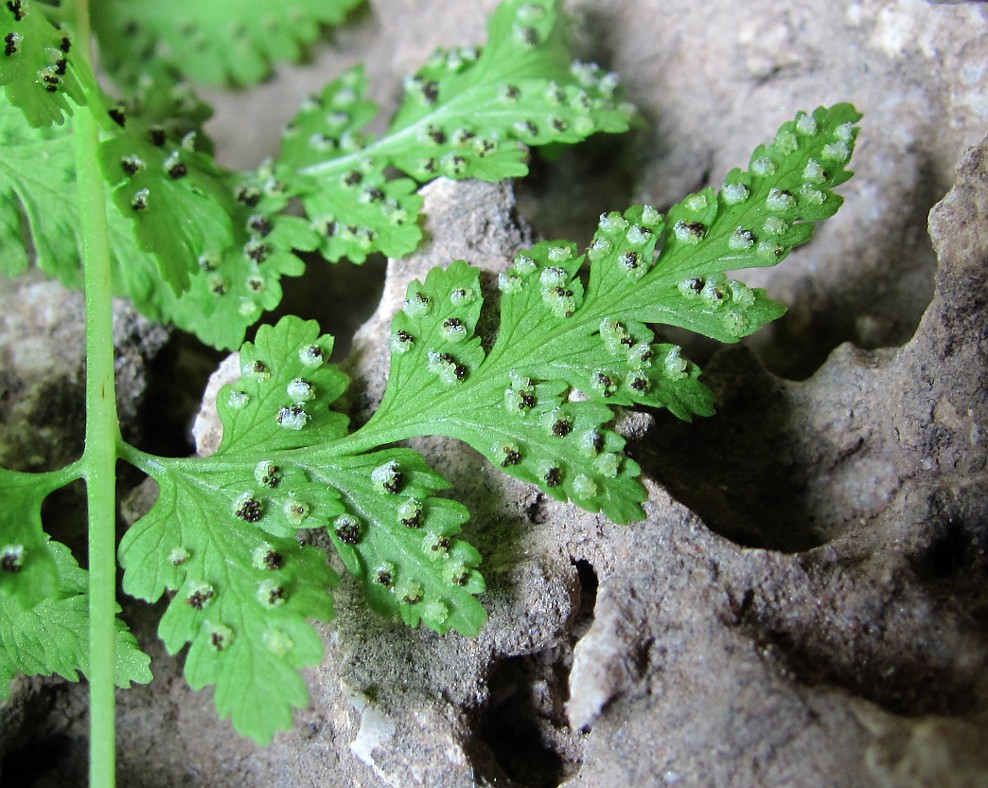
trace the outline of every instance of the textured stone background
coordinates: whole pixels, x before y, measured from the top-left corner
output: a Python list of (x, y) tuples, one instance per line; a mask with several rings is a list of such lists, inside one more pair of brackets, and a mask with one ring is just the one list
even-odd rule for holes
[[(419, 444), (475, 515), (467, 534), (484, 554), (490, 624), (476, 641), (409, 630), (373, 617), (348, 582), (338, 592), (338, 620), (325, 629), (328, 659), (308, 676), (314, 704), (266, 750), (239, 739), (213, 715), (209, 693), (190, 693), (154, 638), (154, 610), (131, 604), (126, 611), (155, 659), (156, 683), (119, 694), (121, 786), (576, 785), (988, 785), (988, 505), (986, 469), (988, 314), (988, 9), (987, 4), (828, 0), (738, 3), (581, 0), (572, 4), (583, 54), (618, 71), (649, 125), (628, 137), (596, 140), (551, 165), (535, 161), (531, 178), (511, 189), (439, 181), (425, 190), (430, 243), (406, 261), (389, 263), (382, 303), (356, 336), (349, 365), (358, 409), (371, 408), (384, 382), (384, 329), (407, 279), (459, 256), (495, 272), (532, 235), (588, 240), (597, 214), (646, 199), (661, 208), (725, 174), (798, 109), (849, 99), (866, 114), (844, 209), (780, 268), (748, 277), (791, 305), (785, 318), (746, 346), (711, 355), (706, 343), (686, 342), (718, 395), (718, 416), (687, 426), (661, 414), (627, 424), (651, 492), (647, 522), (619, 528), (494, 473), (470, 450), (440, 439)], [(250, 166), (276, 149), (278, 128), (302, 98), (353, 61), (367, 62), (379, 102), (393, 107), (400, 78), (436, 46), (481, 42), (487, 2), (379, 1), (357, 16), (310, 65), (236, 98), (222, 97), (213, 128), (227, 163)], [(65, 785), (82, 781), (85, 755), (85, 689), (21, 680), (0, 718), (4, 785)], [(338, 314), (331, 288), (373, 292), (380, 267), (333, 269), (291, 307), (344, 333), (364, 316)], [(48, 455), (72, 433), (68, 422)]]

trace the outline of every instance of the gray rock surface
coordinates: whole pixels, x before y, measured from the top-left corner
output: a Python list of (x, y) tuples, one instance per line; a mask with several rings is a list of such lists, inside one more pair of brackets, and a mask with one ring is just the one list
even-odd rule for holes
[[(192, 694), (154, 637), (156, 611), (132, 604), (126, 611), (154, 658), (155, 684), (119, 694), (119, 780), (122, 786), (643, 785), (988, 785), (988, 508), (986, 474), (988, 300), (988, 13), (985, 4), (878, 0), (730, 3), (580, 0), (575, 4), (584, 52), (619, 72), (650, 125), (631, 138), (596, 141), (550, 166), (536, 161), (532, 178), (518, 186), (518, 204), (538, 234), (586, 241), (596, 214), (644, 199), (663, 207), (724, 174), (798, 109), (848, 99), (866, 113), (845, 207), (808, 248), (751, 279), (791, 305), (786, 319), (745, 347), (722, 352), (705, 363), (706, 380), (718, 392), (718, 416), (686, 426), (660, 413), (647, 436), (633, 442), (650, 490), (646, 522), (620, 528), (497, 474), (470, 450), (443, 439), (416, 442), (474, 514), (466, 536), (483, 552), (490, 623), (476, 640), (409, 630), (368, 613), (354, 584), (345, 580), (337, 595), (338, 619), (324, 629), (327, 659), (307, 676), (314, 703), (268, 748), (258, 748), (215, 720), (210, 693)], [(335, 51), (229, 102), (213, 125), (227, 161), (248, 166), (275, 151), (278, 124), (347, 62), (367, 61), (379, 102), (393, 108), (400, 76), (436, 46), (481, 41), (487, 3), (380, 0), (337, 35)], [(357, 420), (370, 414), (385, 379), (384, 332), (409, 279), (459, 256), (495, 272), (531, 237), (508, 188), (438, 182), (425, 189), (429, 243), (407, 260), (389, 263), (383, 303), (356, 336), (348, 365)], [(85, 771), (85, 693), (72, 686), (31, 724), (50, 748), (32, 784), (49, 785)], [(689, 343), (701, 361), (708, 346)]]
[[(34, 471), (57, 469), (77, 459), (83, 448), (85, 416), (85, 361), (84, 308), (82, 295), (32, 271), (0, 289), (0, 465), (11, 470)], [(139, 316), (127, 302), (114, 301), (114, 327), (118, 412), (127, 437), (136, 439), (137, 412), (148, 384), (148, 366), (168, 339), (168, 330)]]

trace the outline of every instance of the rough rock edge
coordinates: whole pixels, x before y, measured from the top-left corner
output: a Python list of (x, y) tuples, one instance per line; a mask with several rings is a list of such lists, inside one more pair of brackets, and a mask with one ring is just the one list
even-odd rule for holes
[[(988, 139), (963, 158), (955, 186), (931, 214), (930, 229), (939, 260), (936, 293), (914, 338), (893, 356), (843, 348), (805, 385), (749, 376), (763, 391), (746, 392), (757, 400), (769, 387), (792, 407), (792, 424), (814, 424), (814, 412), (841, 413), (827, 404), (843, 399), (853, 422), (871, 422), (858, 453), (877, 443), (895, 467), (896, 484), (888, 502), (819, 548), (795, 555), (737, 548), (696, 524), (678, 531), (652, 515), (641, 531), (658, 531), (648, 543), (665, 545), (662, 551), (643, 549), (637, 570), (617, 572), (602, 585), (592, 628), (577, 646), (570, 681), (569, 721), (577, 728), (597, 721), (576, 785), (627, 785), (660, 773), (668, 781), (709, 784), (806, 782), (855, 783), (864, 767), (875, 783), (896, 785), (974, 785), (988, 780), (988, 641), (983, 623), (988, 556), (988, 521), (982, 491), (985, 478), (988, 405), (983, 374), (988, 353), (988, 305), (984, 296), (988, 259)], [(836, 448), (848, 421), (833, 417), (822, 432)], [(649, 753), (635, 747), (650, 739), (662, 745)], [(636, 590), (652, 590), (644, 613)], [(757, 365), (742, 352), (742, 365), (757, 373)], [(818, 467), (834, 467), (842, 461), (832, 456)], [(677, 571), (692, 574), (691, 581), (673, 579)]]

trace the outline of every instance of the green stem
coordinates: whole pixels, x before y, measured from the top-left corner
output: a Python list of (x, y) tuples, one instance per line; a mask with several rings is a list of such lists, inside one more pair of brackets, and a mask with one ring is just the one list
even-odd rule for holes
[[(87, 484), (89, 523), (89, 587), (90, 611), (89, 668), (90, 696), (90, 787), (111, 788), (115, 783), (115, 614), (116, 610), (115, 489), (116, 448), (119, 435), (115, 392), (110, 259), (104, 181), (98, 165), (98, 126), (89, 107), (80, 107), (75, 111), (74, 138), (83, 249), (86, 318), (87, 392), (86, 444), (83, 459)], [(88, 0), (80, 0), (77, 6), (77, 39), (84, 58), (88, 55), (90, 35)]]

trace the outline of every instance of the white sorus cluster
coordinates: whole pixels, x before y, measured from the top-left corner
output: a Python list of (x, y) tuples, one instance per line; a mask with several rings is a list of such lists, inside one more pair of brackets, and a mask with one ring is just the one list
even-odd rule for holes
[(597, 90), (602, 96), (611, 97), (619, 84), (619, 76), (614, 72), (607, 72), (600, 68), (597, 64), (578, 61), (573, 61), (570, 70), (572, 75), (582, 87)]
[(790, 192), (773, 187), (770, 189), (768, 197), (766, 199), (766, 206), (770, 211), (783, 212), (795, 207), (796, 202), (794, 197)]
[(400, 490), (404, 480), (404, 475), (398, 462), (392, 460), (377, 466), (371, 473), (371, 480), (375, 487), (389, 494), (397, 494)]
[(256, 464), (254, 471), (254, 478), (257, 483), (270, 488), (276, 488), (282, 479), (282, 469), (271, 461), (265, 460)]
[(520, 375), (513, 370), (509, 375), (510, 385), (505, 391), (504, 405), (509, 412), (516, 415), (523, 415), (534, 408), (538, 403), (535, 388), (530, 378)]
[(375, 581), (379, 584), (393, 589), (395, 579), (396, 569), (395, 565), (391, 562), (383, 561), (375, 568), (372, 574)]
[(227, 402), (230, 407), (235, 410), (242, 410), (249, 404), (250, 398), (245, 392), (237, 389), (231, 389), (228, 395)]
[(322, 347), (317, 344), (313, 344), (303, 347), (299, 352), (299, 358), (302, 364), (309, 368), (318, 368), (324, 363), (326, 354)]
[(571, 317), (575, 311), (577, 306), (576, 298), (572, 288), (568, 286), (569, 276), (565, 269), (557, 266), (549, 266), (540, 273), (540, 292), (542, 301), (556, 317)]
[(548, 248), (546, 253), (550, 262), (557, 265), (565, 262), (573, 258), (575, 251), (571, 244), (563, 244), (561, 245), (553, 245)]
[(450, 543), (448, 537), (437, 533), (430, 532), (423, 537), (422, 544), (422, 550), (425, 556), (432, 560), (446, 560), (449, 556)]
[(696, 245), (702, 240), (706, 233), (706, 228), (703, 223), (696, 221), (681, 220), (676, 222), (673, 228), (673, 232), (676, 239), (681, 242), (692, 245)]
[(762, 230), (766, 235), (773, 236), (781, 236), (789, 229), (789, 225), (785, 220), (778, 216), (769, 216), (762, 222)]
[(4, 546), (0, 552), (0, 570), (7, 572), (14, 573), (20, 572), (23, 567), (24, 562), (25, 550), (24, 546), (20, 544), (9, 544)]
[(796, 129), (802, 134), (806, 136), (815, 136), (818, 130), (818, 124), (812, 115), (804, 113), (800, 113), (796, 121)]
[(302, 430), (311, 418), (302, 405), (296, 404), (291, 406), (285, 406), (280, 408), (276, 416), (276, 423), (283, 428), (295, 431)]
[(450, 302), (455, 306), (467, 305), (473, 302), (477, 297), (476, 291), (471, 288), (454, 288), (450, 294)]
[(284, 560), (282, 555), (276, 551), (274, 547), (270, 544), (265, 542), (257, 546), (252, 552), (252, 564), (256, 569), (270, 571), (274, 571), (282, 567)]
[(209, 274), (206, 280), (206, 285), (209, 292), (215, 295), (225, 295), (229, 290), (230, 286), (230, 282), (229, 278), (218, 272), (214, 272)]
[(424, 589), (421, 583), (410, 579), (405, 579), (396, 587), (395, 591), (402, 602), (411, 605), (421, 602), (424, 597)]
[(276, 580), (272, 578), (269, 578), (259, 582), (256, 593), (256, 598), (264, 607), (271, 608), (279, 607), (285, 604), (287, 600), (287, 593), (284, 587)]
[(685, 378), (687, 375), (688, 362), (681, 357), (681, 349), (677, 346), (673, 346), (668, 351), (662, 360), (662, 369), (664, 374), (671, 379), (676, 380)]
[(411, 333), (403, 329), (395, 329), (389, 336), (389, 347), (393, 353), (402, 354), (407, 352), (412, 349), (415, 343), (415, 338)]
[(591, 376), (591, 389), (606, 398), (612, 396), (616, 393), (619, 387), (619, 383), (617, 378), (610, 370), (598, 369), (593, 372)]
[(408, 296), (404, 302), (402, 307), (403, 311), (408, 317), (415, 318), (427, 316), (431, 309), (431, 302), (428, 296), (419, 291), (415, 291)]
[(286, 392), (291, 400), (298, 402), (305, 402), (310, 401), (315, 398), (316, 394), (315, 386), (309, 381), (303, 378), (299, 377), (290, 381), (286, 387)]
[(256, 360), (245, 361), (241, 366), (241, 376), (252, 380), (263, 381), (270, 379), (271, 375), (270, 369), (266, 363), (260, 360)]
[(283, 506), (285, 515), (291, 525), (295, 527), (299, 527), (309, 515), (312, 507), (306, 502), (291, 497)]
[(785, 155), (789, 155), (795, 152), (799, 146), (799, 141), (795, 133), (790, 129), (783, 127), (778, 131), (773, 144), (774, 149)]
[(537, 271), (537, 262), (530, 255), (524, 254), (518, 254), (514, 260), (514, 268), (520, 276), (526, 277)]
[(502, 468), (507, 468), (521, 463), (522, 459), (521, 450), (517, 444), (509, 442), (493, 446), (491, 450), (494, 457), (494, 461)]
[(440, 331), (444, 339), (451, 343), (459, 343), (468, 337), (468, 331), (467, 327), (459, 317), (450, 317), (443, 321)]
[(599, 334), (604, 343), (606, 349), (613, 355), (624, 355), (629, 344), (635, 343), (625, 324), (616, 320), (606, 318), (599, 324)]
[(443, 603), (437, 600), (430, 600), (424, 607), (422, 614), (422, 618), (428, 623), (437, 626), (443, 626), (447, 621), (449, 614), (449, 608)]
[(286, 633), (282, 630), (277, 628), (272, 628), (265, 631), (262, 637), (262, 642), (269, 652), (279, 657), (285, 657), (294, 649), (295, 645), (294, 640)]
[(210, 648), (218, 652), (224, 651), (231, 646), (234, 639), (234, 631), (229, 627), (222, 624), (210, 624), (208, 621), (204, 623), (204, 628), (208, 635)]
[(216, 595), (216, 591), (211, 584), (200, 582), (193, 582), (188, 585), (188, 592), (185, 600), (188, 605), (197, 610), (202, 610), (208, 607)]
[(399, 507), (397, 512), (400, 523), (407, 528), (418, 528), (422, 526), (424, 512), (424, 508), (422, 502), (414, 498), (407, 498)]
[(337, 517), (333, 523), (333, 529), (339, 540), (345, 544), (353, 545), (359, 542), (363, 532), (363, 527), (361, 521), (353, 515), (348, 514), (344, 514)]
[(761, 156), (751, 162), (750, 166), (751, 172), (759, 176), (765, 177), (773, 174), (778, 170), (778, 166), (769, 156)]
[(191, 553), (186, 547), (176, 547), (170, 551), (168, 561), (175, 566), (180, 566), (188, 562), (191, 558)]
[(739, 226), (734, 231), (727, 243), (729, 249), (736, 251), (746, 251), (754, 247), (756, 240), (753, 231)]
[(458, 362), (450, 353), (431, 350), (428, 353), (427, 369), (432, 373), (438, 376), (441, 382), (446, 385), (452, 385), (463, 381), (466, 377), (468, 369)]
[(735, 205), (740, 204), (746, 201), (750, 195), (750, 189), (746, 184), (738, 182), (733, 183), (725, 183), (721, 188), (720, 193), (722, 198), (727, 205)]
[(511, 270), (499, 273), (498, 282), (498, 287), (501, 292), (507, 295), (515, 294), (521, 291), (523, 284), (523, 279), (515, 272)]
[(603, 449), (605, 441), (603, 434), (597, 429), (593, 428), (586, 431), (579, 437), (578, 445), (582, 453), (589, 457), (596, 457)]
[(589, 248), (588, 253), (591, 261), (597, 261), (613, 251), (613, 245), (610, 241), (603, 237), (598, 235), (592, 242)]
[(150, 193), (149, 189), (143, 188), (135, 192), (131, 200), (131, 206), (134, 211), (143, 211), (148, 208)]
[(574, 478), (572, 487), (575, 497), (586, 500), (594, 498), (598, 493), (598, 488), (596, 483), (589, 477), (584, 474), (579, 474)]
[(651, 348), (649, 342), (651, 338), (651, 333), (646, 327), (639, 325), (634, 333), (621, 321), (605, 318), (599, 325), (598, 330), (605, 347), (612, 355), (625, 358), (633, 369), (639, 370), (648, 366), (651, 358)]

